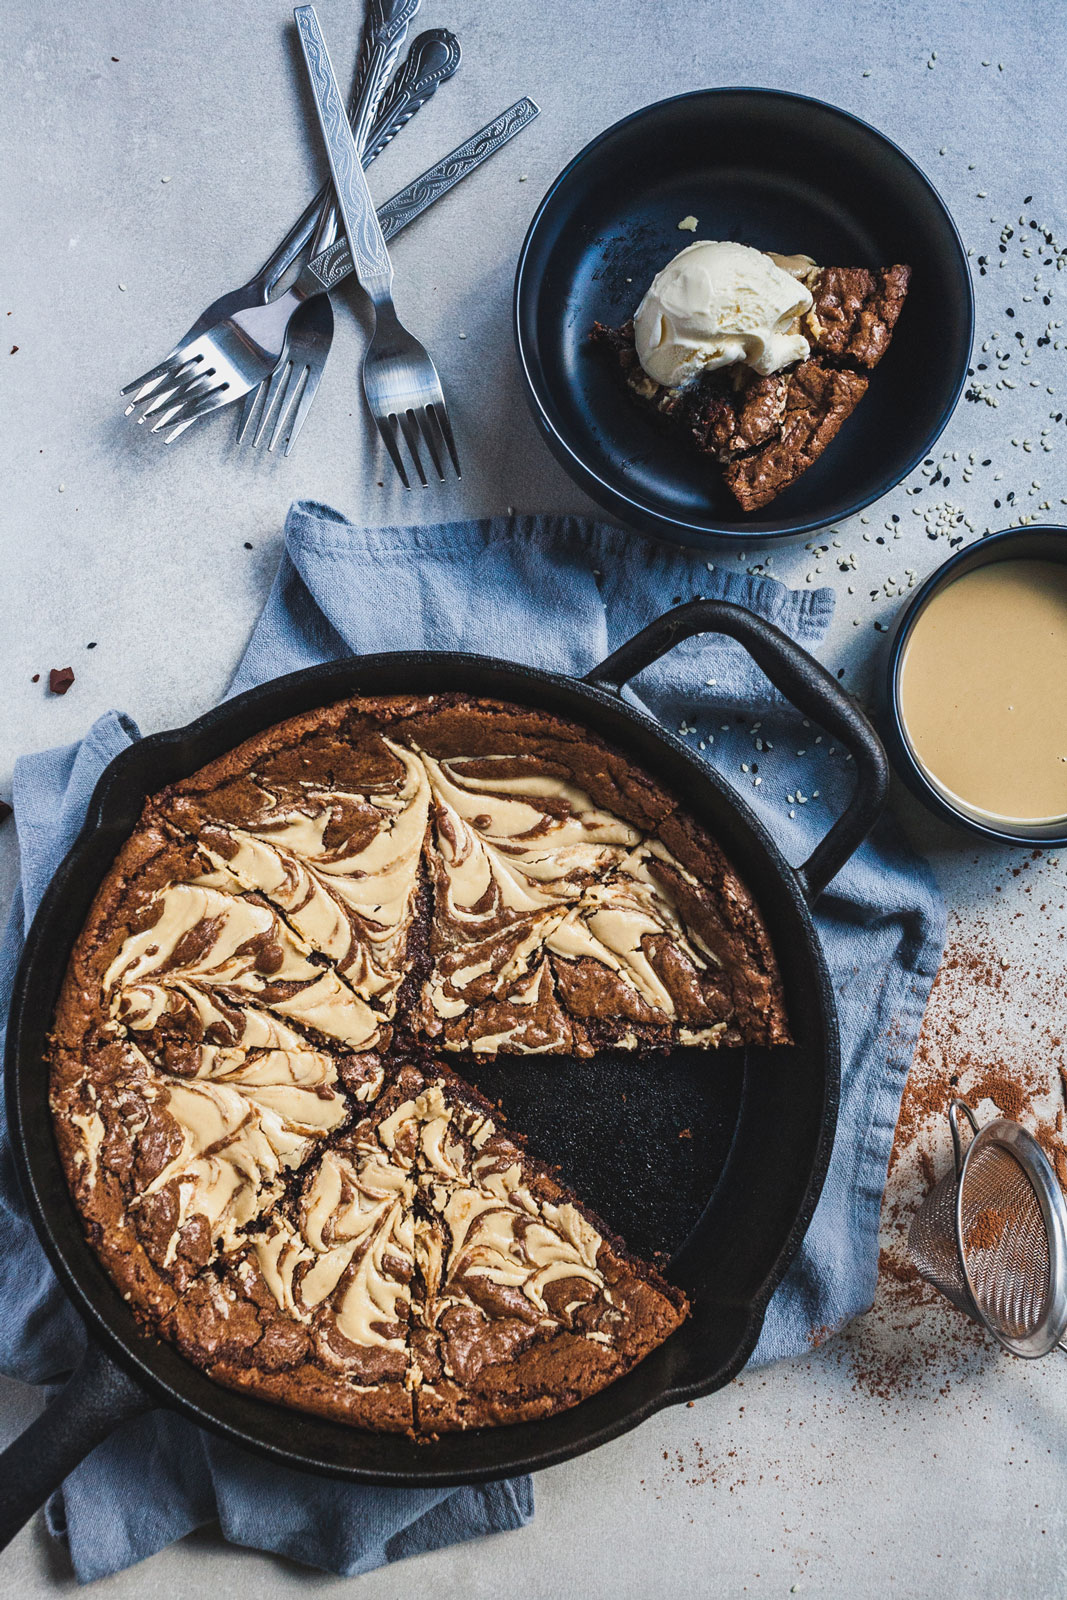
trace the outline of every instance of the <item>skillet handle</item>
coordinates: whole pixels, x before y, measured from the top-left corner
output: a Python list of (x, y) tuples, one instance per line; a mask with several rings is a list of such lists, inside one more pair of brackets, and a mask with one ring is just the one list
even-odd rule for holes
[(80, 1365), (51, 1404), (0, 1456), (0, 1550), (6, 1546), (82, 1460), (122, 1422), (152, 1408), (148, 1395), (91, 1340)]
[(828, 671), (782, 631), (736, 603), (712, 599), (687, 602), (662, 615), (587, 673), (585, 682), (618, 694), (625, 683), (685, 639), (700, 633), (722, 633), (741, 643), (773, 684), (795, 707), (827, 729), (852, 754), (858, 779), (849, 805), (796, 873), (805, 898), (813, 903), (865, 838), (883, 810), (887, 798), (889, 777), (885, 752), (871, 724)]

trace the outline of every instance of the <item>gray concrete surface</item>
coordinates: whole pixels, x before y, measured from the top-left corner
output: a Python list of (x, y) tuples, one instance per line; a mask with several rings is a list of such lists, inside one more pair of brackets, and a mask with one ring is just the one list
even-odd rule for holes
[[(158, 8), (117, 0), (31, 3), (7, 15), (0, 81), (2, 268), (0, 575), (0, 795), (18, 753), (75, 738), (103, 708), (122, 706), (148, 731), (189, 720), (222, 692), (271, 581), (288, 501), (313, 494), (368, 522), (523, 509), (590, 510), (538, 441), (520, 394), (509, 329), (511, 266), (535, 204), (562, 163), (606, 124), (653, 98), (703, 84), (760, 83), (823, 95), (873, 120), (930, 170), (988, 275), (978, 279), (978, 338), (994, 405), (962, 404), (937, 452), (943, 480), (913, 497), (904, 485), (868, 516), (832, 531), (824, 554), (792, 545), (756, 556), (787, 583), (834, 582), (840, 605), (825, 657), (861, 690), (898, 594), (946, 555), (948, 531), (969, 539), (1024, 514), (1065, 521), (1064, 425), (1053, 423), (1064, 366), (1054, 344), (1035, 344), (1063, 310), (1062, 275), (1022, 252), (1020, 214), (1067, 238), (1062, 86), (1067, 24), (1062, 6), (1037, 0), (859, 0), (851, 7), (763, 0), (732, 9), (690, 0), (615, 0), (579, 8), (559, 0), (425, 0), (422, 23), (454, 25), (466, 51), (460, 74), (378, 164), (371, 187), (384, 196), (523, 92), (539, 100), (543, 116), (506, 153), (397, 243), (398, 302), (439, 360), (467, 469), (463, 482), (406, 499), (373, 454), (356, 387), (359, 320), (342, 304), (333, 359), (311, 421), (290, 461), (235, 449), (229, 418), (190, 432), (173, 451), (124, 422), (117, 389), (159, 356), (209, 299), (249, 274), (303, 204), (321, 164), (298, 87), (287, 5), (241, 0)], [(534, 1526), (356, 1580), (361, 1596), (572, 1596), (613, 1593), (1043, 1596), (1063, 1591), (1067, 1572), (1067, 1393), (1057, 1361), (1028, 1366), (960, 1342), (932, 1310), (901, 1317), (880, 1302), (841, 1339), (698, 1404), (662, 1415), (593, 1457), (544, 1474)], [(1064, 980), (1062, 870), (1046, 857), (1027, 880), (1012, 877), (1013, 855), (978, 848), (905, 806), (917, 842), (931, 854), (952, 906), (956, 938), (980, 928), (1028, 972), (1011, 991), (1005, 1018), (1019, 1033), (1056, 1024)], [(193, 1597), (236, 1583), (269, 1597), (341, 1589), (342, 1583), (224, 1545), (209, 1531), (100, 1586), (100, 1595)], [(0, 1559), (0, 1591), (29, 1598), (70, 1589), (69, 1566), (36, 1522)], [(359, 7), (323, 0), (319, 15), (340, 63), (355, 49)], [(0, 1384), (0, 1427), (14, 1435), (37, 1404), (27, 1389)], [(50, 697), (31, 675), (71, 664), (78, 679), (65, 699)], [(0, 835), (5, 895), (16, 869), (10, 826)], [(1016, 329), (1025, 334), (1006, 373), (995, 370)], [(1006, 219), (1017, 231), (1003, 256), (997, 242)], [(1040, 878), (1044, 910), (1024, 891)]]

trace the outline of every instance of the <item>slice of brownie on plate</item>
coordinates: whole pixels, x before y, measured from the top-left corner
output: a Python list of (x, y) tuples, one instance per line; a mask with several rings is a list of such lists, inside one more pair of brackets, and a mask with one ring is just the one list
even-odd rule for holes
[(821, 455), (868, 390), (868, 375), (887, 350), (907, 293), (911, 268), (896, 265), (877, 269), (829, 267), (798, 273), (813, 295), (813, 306), (800, 320), (799, 330), (811, 346), (807, 360), (765, 377), (744, 366), (721, 367), (672, 389), (658, 384), (642, 369), (636, 350), (632, 319), (617, 329), (595, 322), (590, 342), (610, 360), (636, 403), (657, 416), (665, 427), (723, 466), (724, 481), (744, 511), (761, 509), (797, 480)]

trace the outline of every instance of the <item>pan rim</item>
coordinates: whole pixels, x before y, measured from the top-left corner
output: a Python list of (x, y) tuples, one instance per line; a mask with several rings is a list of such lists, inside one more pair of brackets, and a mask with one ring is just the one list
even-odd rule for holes
[[(491, 1482), (568, 1460), (625, 1433), (665, 1406), (707, 1394), (729, 1382), (746, 1363), (758, 1339), (769, 1300), (798, 1251), (821, 1194), (835, 1135), (840, 1081), (840, 1053), (836, 1009), (822, 950), (795, 869), (786, 862), (769, 831), (733, 787), (634, 700), (562, 673), (468, 652), (414, 651), (348, 656), (271, 679), (207, 711), (184, 726), (147, 736), (113, 759), (97, 783), (81, 831), (51, 882), (31, 925), (13, 987), (5, 1069), (13, 1153), (35, 1230), (62, 1285), (95, 1339), (159, 1401), (201, 1425), (284, 1465), (348, 1481), (407, 1487), (436, 1487)], [(475, 1431), (451, 1438), (491, 1439), (508, 1459), (494, 1463), (435, 1468), (428, 1456), (434, 1445), (416, 1446), (423, 1466), (392, 1468), (341, 1462), (254, 1436), (248, 1425), (219, 1414), (244, 1404), (284, 1411), (267, 1400), (236, 1395), (181, 1358), (172, 1347), (141, 1331), (131, 1340), (111, 1324), (124, 1301), (85, 1236), (52, 1139), (45, 1160), (29, 1151), (24, 1114), (24, 1077), (31, 1069), (22, 1049), (25, 1010), (37, 967), (51, 952), (39, 950), (69, 880), (100, 836), (114, 835), (114, 847), (92, 881), (94, 891), (124, 836), (108, 820), (118, 806), (129, 806), (128, 768), (159, 750), (180, 749), (225, 733), (220, 752), (299, 711), (272, 709), (280, 698), (296, 689), (310, 710), (359, 693), (386, 692), (359, 682), (375, 672), (390, 672), (400, 682), (421, 670), (434, 672), (437, 681), (463, 672), (505, 676), (508, 686), (464, 691), (544, 707), (543, 693), (551, 691), (570, 703), (567, 713), (580, 722), (582, 701), (667, 746), (674, 758), (717, 791), (751, 848), (759, 852), (806, 933), (807, 955), (813, 965), (824, 1042), (822, 1112), (801, 1202), (767, 1275), (747, 1300), (735, 1305), (737, 1332), (733, 1358), (708, 1376), (685, 1382), (668, 1380), (621, 1413), (587, 1429), (579, 1441), (538, 1439), (554, 1418)], [(79, 1223), (73, 1244), (56, 1240), (38, 1167), (50, 1166), (60, 1177), (70, 1213)], [(152, 1356), (165, 1363), (172, 1358), (208, 1397), (203, 1403), (189, 1397), (153, 1368)], [(288, 1417), (339, 1430), (341, 1438), (390, 1438), (288, 1410)], [(600, 1394), (610, 1394), (647, 1364), (642, 1363)], [(214, 757), (200, 751), (187, 770), (192, 771)], [(595, 1402), (596, 1396), (558, 1416), (574, 1416)], [(241, 718), (246, 720), (240, 734), (228, 732)], [(398, 687), (396, 693), (428, 691)], [(143, 797), (160, 784), (137, 791)]]

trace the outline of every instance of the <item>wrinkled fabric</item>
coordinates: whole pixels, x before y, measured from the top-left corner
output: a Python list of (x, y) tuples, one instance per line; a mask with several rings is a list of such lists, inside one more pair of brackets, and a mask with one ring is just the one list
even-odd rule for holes
[[(775, 581), (710, 566), (704, 558), (572, 517), (513, 517), (417, 528), (359, 529), (327, 507), (298, 501), (287, 519), (285, 553), (268, 600), (230, 689), (232, 695), (279, 674), (345, 655), (400, 650), (466, 650), (580, 676), (662, 612), (697, 595), (738, 601), (814, 650), (830, 623), (834, 596), (830, 589), (791, 591)], [(842, 1105), (826, 1184), (802, 1249), (772, 1299), (753, 1363), (760, 1364), (801, 1352), (871, 1304), (876, 1276), (878, 1218), (901, 1092), (944, 939), (944, 911), (929, 870), (885, 818), (820, 899), (814, 916), (837, 996), (842, 1040)], [(195, 1528), (217, 1521), (228, 1540), (340, 1574), (352, 1576), (407, 1555), (526, 1523), (534, 1512), (530, 1479), (453, 1491), (403, 1491), (354, 1487), (273, 1466), (169, 1413), (157, 1411), (127, 1422), (74, 1472), (48, 1510), (53, 1532), (68, 1539), (76, 1575), (85, 1582), (131, 1565)], [(738, 644), (704, 635), (684, 643), (643, 673), (625, 690), (738, 787), (793, 862), (803, 861), (849, 798), (852, 763), (778, 696)], [(128, 718), (109, 712), (77, 745), (24, 758), (17, 767), (13, 798), (23, 873), (0, 954), (0, 1016), (5, 1018), (22, 939), (51, 875), (77, 835), (96, 781), (110, 760), (139, 734)], [(53, 1382), (69, 1371), (85, 1331), (60, 1291), (27, 1218), (0, 1120), (0, 1369), (37, 1385)], [(752, 729), (780, 754), (759, 760)]]

